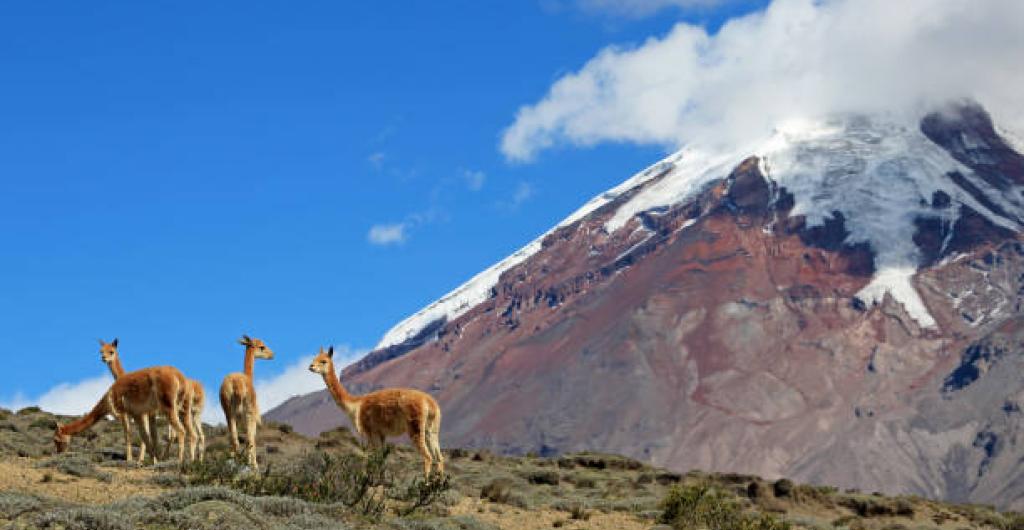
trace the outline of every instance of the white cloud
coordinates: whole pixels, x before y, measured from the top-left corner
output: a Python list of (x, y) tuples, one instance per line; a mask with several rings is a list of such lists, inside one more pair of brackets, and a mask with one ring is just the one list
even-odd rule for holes
[(468, 189), (472, 191), (477, 191), (481, 190), (486, 179), (486, 174), (482, 171), (464, 170), (462, 176)]
[(91, 410), (108, 389), (113, 382), (112, 376), (103, 375), (76, 382), (61, 382), (36, 398), (30, 398), (22, 393), (18, 393), (12, 398), (3, 402), (0, 406), (11, 410), (15, 410), (31, 405), (38, 406), (44, 410), (63, 415), (81, 415)]
[(519, 181), (515, 187), (511, 196), (506, 199), (499, 200), (495, 204), (497, 209), (511, 212), (516, 210), (524, 203), (535, 195), (534, 187), (530, 183), (523, 181)]
[(395, 223), (391, 224), (380, 224), (372, 226), (369, 231), (367, 237), (369, 242), (376, 245), (382, 245), (399, 244), (405, 242), (407, 238), (406, 227), (407, 229), (407, 223)]
[(367, 161), (373, 166), (375, 170), (380, 171), (383, 167), (386, 156), (384, 152), (378, 151), (372, 153), (367, 157)]
[(775, 0), (766, 10), (728, 21), (717, 34), (709, 35), (703, 28), (679, 22), (668, 34), (632, 48), (613, 46), (602, 50), (579, 70), (556, 81), (541, 102), (520, 108), (514, 122), (503, 134), (501, 149), (510, 160), (528, 161), (542, 150), (561, 144), (588, 146), (607, 141), (663, 145), (672, 148), (691, 142), (733, 144), (763, 136), (783, 120), (817, 117), (834, 112), (891, 112), (914, 117), (948, 100), (972, 97), (987, 107), (1002, 125), (1017, 131), (1024, 127), (1024, 2), (1017, 0)]
[(511, 207), (516, 208), (534, 195), (534, 189), (528, 182), (519, 182), (516, 188), (511, 201)]

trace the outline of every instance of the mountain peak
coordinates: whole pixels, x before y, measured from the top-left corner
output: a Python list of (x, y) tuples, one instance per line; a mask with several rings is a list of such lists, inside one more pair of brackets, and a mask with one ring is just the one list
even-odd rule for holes
[[(341, 379), (356, 393), (383, 385), (419, 388), (433, 393), (446, 412), (445, 439), (451, 443), (514, 453), (550, 454), (587, 449), (619, 452), (679, 470), (698, 468), (786, 476), (870, 490), (922, 494), (982, 502), (1015, 503), (1024, 487), (1003, 488), (1024, 453), (1014, 406), (1024, 397), (1024, 383), (1008, 375), (1024, 370), (1024, 356), (978, 354), (1024, 341), (1024, 245), (1020, 237), (1024, 159), (998, 135), (984, 111), (977, 107), (931, 115), (914, 124), (891, 116), (845, 115), (785, 124), (760, 142), (724, 151), (689, 145), (595, 198), (552, 230), (391, 331), (381, 347), (344, 371)], [(343, 422), (326, 398), (306, 396), (267, 414), (304, 432), (317, 432)]]
[[(920, 125), (893, 115), (842, 114), (820, 119), (793, 119), (780, 124), (769, 138), (730, 150), (687, 147), (664, 158), (590, 201), (549, 231), (389, 330), (377, 345), (377, 349), (422, 343), (424, 330), (457, 318), (487, 298), (503, 273), (540, 251), (542, 239), (617, 200), (620, 204), (602, 226), (609, 233), (618, 232), (645, 213), (663, 211), (693, 198), (710, 182), (723, 177), (746, 158), (759, 158), (762, 173), (772, 185), (793, 195), (795, 205), (789, 215), (805, 217), (807, 228), (817, 227), (840, 215), (848, 232), (844, 244), (866, 243), (874, 253), (875, 277), (857, 296), (867, 304), (879, 303), (888, 294), (904, 305), (909, 314), (924, 328), (937, 325), (910, 281), (919, 268), (931, 262), (915, 241), (922, 218), (938, 224), (946, 237), (937, 252), (945, 256), (953, 235), (952, 227), (964, 211), (981, 216), (987, 223), (1012, 232), (1020, 231), (1024, 208), (1019, 192), (1006, 182), (995, 182), (985, 164), (996, 150), (1002, 156), (1013, 151), (995, 134), (991, 120), (982, 108), (968, 101), (928, 115)], [(1010, 162), (1009, 173), (1024, 174), (1024, 165), (1015, 168)], [(940, 208), (933, 204), (934, 196), (946, 201)], [(630, 192), (629, 200), (618, 200)]]

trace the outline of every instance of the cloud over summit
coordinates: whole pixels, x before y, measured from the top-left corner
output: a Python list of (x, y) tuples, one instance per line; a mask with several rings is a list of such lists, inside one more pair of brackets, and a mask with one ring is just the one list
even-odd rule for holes
[(775, 0), (767, 9), (729, 21), (713, 36), (700, 27), (680, 22), (666, 34), (633, 47), (611, 46), (600, 51), (580, 69), (557, 80), (539, 102), (520, 108), (513, 123), (502, 133), (501, 150), (509, 160), (528, 161), (544, 150), (558, 145), (590, 146), (603, 142), (626, 142), (677, 147), (689, 143), (732, 144), (761, 137), (782, 121), (842, 112), (890, 112), (915, 117), (949, 100), (972, 98), (985, 105), (1001, 124), (1016, 130), (1024, 129), (1024, 68), (1019, 67), (1024, 53), (1024, 2), (1008, 0)]

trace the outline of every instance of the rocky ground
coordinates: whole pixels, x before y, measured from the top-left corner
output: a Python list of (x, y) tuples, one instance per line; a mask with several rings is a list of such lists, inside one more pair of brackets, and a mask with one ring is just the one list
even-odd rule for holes
[[(33, 407), (16, 412), (0, 410), (0, 528), (118, 529), (351, 528), (438, 529), (545, 528), (641, 530), (668, 522), (677, 528), (782, 530), (788, 528), (910, 529), (1023, 528), (1024, 524), (1015, 514), (1001, 514), (989, 507), (946, 504), (913, 497), (892, 497), (734, 475), (695, 473), (680, 475), (617, 456), (584, 453), (551, 457), (509, 457), (456, 449), (447, 450), (449, 483), (425, 489), (419, 481), (419, 458), (407, 446), (397, 446), (383, 462), (381, 481), (371, 483), (362, 499), (351, 503), (346, 489), (354, 483), (337, 471), (359, 473), (368, 458), (347, 429), (332, 430), (315, 439), (304, 437), (279, 424), (265, 424), (260, 435), (261, 476), (237, 465), (229, 458), (223, 429), (206, 427), (209, 444), (206, 461), (183, 470), (175, 463), (125, 465), (120, 426), (106, 421), (72, 442), (72, 452), (54, 456), (50, 442), (56, 417)], [(425, 492), (424, 506), (411, 510), (419, 492)]]

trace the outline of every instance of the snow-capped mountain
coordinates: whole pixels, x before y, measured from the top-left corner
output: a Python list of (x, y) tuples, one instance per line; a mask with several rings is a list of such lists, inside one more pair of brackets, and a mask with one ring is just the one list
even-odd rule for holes
[[(846, 116), (815, 122), (793, 122), (778, 128), (772, 136), (757, 144), (728, 152), (711, 152), (694, 148), (678, 151), (593, 199), (542, 236), (392, 328), (375, 347), (381, 349), (404, 343), (439, 321), (451, 321), (485, 300), (503, 273), (540, 251), (542, 240), (556, 230), (568, 226), (639, 186), (644, 189), (618, 206), (603, 228), (610, 233), (621, 230), (641, 212), (656, 212), (691, 199), (709, 182), (720, 177), (751, 155), (759, 159), (764, 177), (794, 195), (795, 205), (791, 215), (805, 215), (807, 226), (820, 226), (838, 211), (846, 221), (848, 243), (866, 242), (875, 252), (876, 275), (858, 296), (870, 303), (880, 302), (886, 293), (894, 296), (919, 323), (929, 328), (935, 324), (910, 281), (923, 259), (913, 240), (916, 218), (936, 217), (946, 228), (954, 223), (966, 206), (997, 226), (1018, 232), (1024, 215), (1020, 186), (996, 187), (959, 161), (951, 153), (928, 138), (916, 124), (902, 124), (890, 117)], [(968, 130), (962, 139), (967, 149), (984, 149), (986, 139)], [(949, 198), (950, 206), (938, 211), (929, 205), (936, 194)], [(965, 186), (950, 174), (958, 174)]]
[[(977, 105), (961, 104), (912, 123), (893, 116), (843, 116), (784, 124), (758, 143), (722, 150), (690, 145), (593, 199), (547, 233), (389, 331), (375, 350), (344, 372), (342, 379), (356, 390), (405, 385), (431, 390), (445, 409), (444, 443), (516, 452), (592, 449), (625, 453), (681, 470), (696, 468), (782, 475), (843, 486), (1021, 506), (1024, 486), (1009, 482), (1024, 445), (1017, 446), (1024, 382), (1004, 374), (1023, 367), (1024, 245), (1018, 240), (1024, 221), (1024, 159)], [(288, 402), (266, 415), (313, 433), (344, 422), (327, 395), (313, 394)]]

